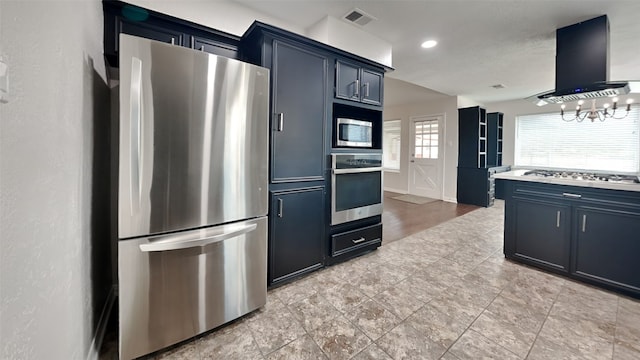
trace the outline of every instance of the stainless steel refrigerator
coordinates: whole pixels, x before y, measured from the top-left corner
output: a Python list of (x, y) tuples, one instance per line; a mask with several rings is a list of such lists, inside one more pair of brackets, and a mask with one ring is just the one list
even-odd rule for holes
[(118, 241), (119, 327), (120, 359), (130, 359), (150, 353), (212, 329), (260, 307), (266, 303), (268, 180), (268, 125), (269, 73), (268, 69), (186, 48), (122, 34), (119, 39), (119, 152)]

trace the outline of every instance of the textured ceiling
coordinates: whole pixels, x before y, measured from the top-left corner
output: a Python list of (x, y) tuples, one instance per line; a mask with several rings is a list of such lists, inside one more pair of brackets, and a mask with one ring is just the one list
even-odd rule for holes
[[(342, 0), (234, 0), (239, 3), (305, 29), (328, 15), (339, 18), (355, 6), (378, 18), (361, 29), (393, 44), (393, 71), (388, 76), (445, 94), (464, 96), (482, 103), (520, 99), (553, 89), (555, 82), (555, 29), (606, 14), (610, 23), (610, 81), (640, 80), (640, 0), (465, 0), (414, 0), (410, 1), (390, 0), (346, 1)], [(436, 38), (440, 44), (434, 49), (422, 49), (419, 44), (429, 38)], [(496, 90), (490, 86), (502, 83), (506, 88)], [(400, 91), (402, 82), (395, 87)], [(437, 98), (438, 94), (429, 93)]]

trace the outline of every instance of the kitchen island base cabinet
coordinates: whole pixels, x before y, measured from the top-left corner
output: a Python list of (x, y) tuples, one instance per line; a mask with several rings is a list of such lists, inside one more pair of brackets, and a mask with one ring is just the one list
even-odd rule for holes
[(508, 250), (516, 257), (538, 263), (543, 266), (566, 272), (569, 268), (570, 234), (569, 214), (571, 209), (567, 206), (557, 203), (539, 200), (515, 198), (513, 209), (515, 213), (514, 220), (514, 235), (513, 248)]
[(576, 275), (602, 284), (625, 288), (640, 293), (640, 212), (620, 211), (611, 209), (579, 207), (576, 211), (576, 215), (578, 227), (575, 248), (575, 271)]
[(281, 191), (271, 193), (269, 251), (269, 285), (283, 283), (297, 276), (317, 269), (323, 266), (324, 261), (324, 187), (319, 186), (306, 188)]
[(640, 190), (627, 191), (512, 180), (499, 180), (504, 182), (505, 196), (504, 253), (507, 258), (628, 295), (640, 298)]

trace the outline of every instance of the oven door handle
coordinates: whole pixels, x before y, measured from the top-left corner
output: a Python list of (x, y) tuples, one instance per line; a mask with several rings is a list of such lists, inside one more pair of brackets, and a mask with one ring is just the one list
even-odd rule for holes
[(332, 169), (332, 174), (337, 174), (335, 175), (342, 174), (358, 173), (373, 172), (382, 171), (382, 167), (371, 167), (367, 168), (362, 168), (342, 169)]

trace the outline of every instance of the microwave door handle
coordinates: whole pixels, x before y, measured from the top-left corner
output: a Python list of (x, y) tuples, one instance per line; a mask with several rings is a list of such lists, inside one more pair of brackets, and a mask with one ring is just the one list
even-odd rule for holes
[(134, 213), (134, 204), (139, 204), (140, 198), (140, 174), (142, 134), (141, 120), (142, 114), (142, 61), (136, 57), (132, 57), (131, 70), (130, 95), (130, 187), (130, 205), (132, 213)]
[(256, 223), (248, 225), (224, 233), (193, 240), (172, 239), (171, 237), (168, 237), (162, 241), (155, 243), (154, 242), (139, 245), (140, 250), (143, 252), (157, 252), (186, 249), (197, 247), (201, 247), (226, 240), (248, 233), (256, 229), (257, 225)]

